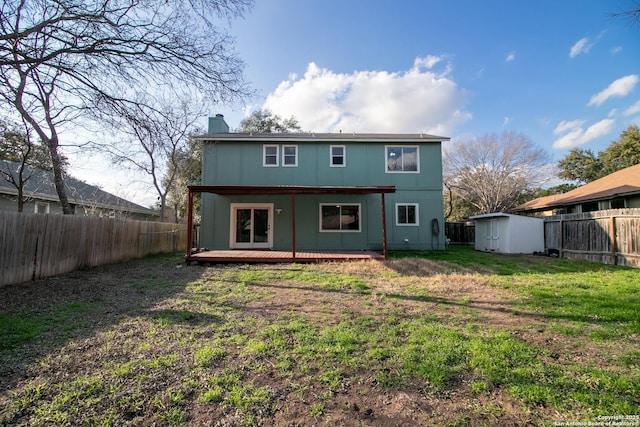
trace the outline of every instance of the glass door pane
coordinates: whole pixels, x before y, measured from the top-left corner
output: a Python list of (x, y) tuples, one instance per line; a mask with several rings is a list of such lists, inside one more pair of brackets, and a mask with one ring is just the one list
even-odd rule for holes
[(253, 212), (253, 243), (259, 243), (268, 242), (269, 220), (268, 209), (254, 209)]
[(251, 243), (251, 225), (252, 209), (236, 209), (236, 237), (235, 241), (239, 243)]

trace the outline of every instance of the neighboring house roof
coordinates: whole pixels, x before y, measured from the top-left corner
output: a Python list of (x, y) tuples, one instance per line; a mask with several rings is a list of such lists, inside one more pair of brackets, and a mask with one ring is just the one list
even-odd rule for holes
[(542, 197), (530, 201), (515, 208), (514, 211), (523, 211), (538, 210), (578, 204), (590, 201), (597, 201), (640, 194), (640, 164), (614, 172), (611, 174), (570, 191), (566, 193)]
[(390, 134), (368, 133), (348, 133), (343, 133), (213, 133), (197, 136), (196, 139), (208, 141), (212, 140), (219, 141), (245, 141), (249, 140), (266, 142), (275, 141), (318, 142), (324, 141), (343, 142), (365, 141), (363, 142), (391, 142), (395, 143), (402, 142), (437, 142), (450, 140), (449, 137), (438, 136), (420, 133), (421, 134)]
[[(158, 212), (134, 203), (109, 193), (95, 186), (86, 183), (67, 175), (64, 182), (70, 204), (137, 213), (141, 214), (159, 216)], [(58, 202), (59, 198), (55, 189), (53, 172), (39, 169), (33, 169), (27, 165), (25, 176), (32, 174), (24, 186), (24, 195), (30, 198), (48, 201)], [(3, 177), (0, 181), (0, 194), (8, 194), (16, 197), (18, 192), (16, 188)], [(0, 168), (16, 171), (20, 163), (0, 159)]]

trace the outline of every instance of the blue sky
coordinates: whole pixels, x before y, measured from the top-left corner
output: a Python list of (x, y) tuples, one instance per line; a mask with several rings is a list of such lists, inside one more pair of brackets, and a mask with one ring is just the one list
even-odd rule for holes
[[(638, 0), (258, 0), (243, 18), (229, 22), (228, 33), (236, 39), (236, 53), (246, 63), (245, 76), (257, 94), (243, 105), (219, 105), (211, 108), (210, 114), (223, 113), (231, 128), (237, 128), (241, 119), (252, 110), (266, 107), (283, 117), (295, 116), (305, 131), (356, 132), (430, 133), (453, 138), (450, 144), (462, 144), (484, 134), (507, 130), (521, 132), (549, 153), (555, 163), (575, 146), (601, 152), (631, 124), (640, 124), (640, 25), (623, 18), (613, 18), (611, 14), (640, 7)], [(146, 206), (157, 199), (146, 177), (133, 177), (125, 172), (112, 173), (108, 160), (72, 162), (72, 175)], [(200, 125), (206, 127), (206, 116)]]
[(534, 1), (420, 0), (349, 0), (259, 0), (243, 19), (231, 22), (229, 33), (236, 37), (237, 54), (246, 62), (246, 77), (258, 94), (245, 105), (219, 106), (212, 113), (222, 112), (233, 129), (250, 110), (266, 107), (284, 117), (295, 116), (305, 130), (320, 132), (425, 132), (452, 137), (452, 141), (461, 143), (482, 134), (512, 130), (524, 133), (558, 160), (574, 146), (601, 151), (630, 124), (640, 124), (640, 25), (623, 18), (613, 18), (611, 14), (639, 7), (635, 0), (538, 0)]

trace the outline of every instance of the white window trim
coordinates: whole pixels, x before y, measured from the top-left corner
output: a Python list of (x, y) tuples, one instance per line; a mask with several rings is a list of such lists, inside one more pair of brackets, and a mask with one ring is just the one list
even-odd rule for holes
[[(329, 154), (329, 161), (330, 167), (346, 167), (346, 146), (344, 145), (330, 145)], [(332, 152), (334, 147), (338, 148), (342, 148), (343, 152), (342, 153), (343, 164), (334, 164), (333, 161), (333, 156)]]
[[(396, 219), (395, 220), (396, 226), (405, 227), (412, 227), (419, 226), (419, 204), (417, 203), (396, 203), (395, 206), (395, 215)], [(414, 223), (400, 223), (399, 221), (398, 208), (399, 207), (401, 206), (414, 206), (415, 208), (415, 214), (416, 222)]]
[[(417, 145), (386, 145), (384, 153), (384, 167), (385, 173), (396, 174), (415, 174), (420, 173), (420, 147)], [(400, 170), (394, 171), (388, 169), (388, 157), (387, 153), (390, 148), (416, 148), (416, 154), (417, 170), (413, 171), (408, 171)]]
[[(282, 167), (297, 167), (298, 165), (298, 145), (294, 145), (288, 144), (290, 145), (282, 145)], [(291, 148), (291, 147), (295, 148), (295, 163), (293, 164), (286, 164), (285, 161), (285, 154), (286, 148)]]
[(39, 206), (43, 207), (45, 212), (41, 213), (44, 214), (49, 214), (50, 212), (50, 203), (46, 202), (40, 202), (36, 201), (34, 204), (34, 213), (36, 214), (40, 213), (38, 212), (38, 208)]
[[(324, 233), (358, 233), (362, 231), (362, 212), (361, 203), (350, 203), (320, 203), (319, 208), (319, 232)], [(359, 216), (358, 227), (360, 227), (356, 230), (341, 230), (343, 229), (335, 230), (324, 230), (322, 227), (322, 208), (325, 206), (340, 206), (338, 207), (347, 206), (357, 206), (358, 210), (358, 218)]]
[[(263, 154), (262, 158), (263, 162), (263, 167), (279, 167), (279, 145), (275, 144), (264, 144), (263, 147)], [(266, 150), (267, 148), (271, 148), (273, 147), (277, 148), (276, 149), (276, 155), (275, 153), (276, 164), (267, 164), (266, 161)]]

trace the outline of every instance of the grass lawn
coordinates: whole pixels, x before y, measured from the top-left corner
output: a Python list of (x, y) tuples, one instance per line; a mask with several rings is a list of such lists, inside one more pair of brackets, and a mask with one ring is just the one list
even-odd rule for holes
[(465, 246), (441, 252), (392, 253), (387, 261), (310, 264), (182, 266), (180, 256), (156, 257), (83, 271), (25, 284), (0, 288), (0, 425), (54, 425), (385, 426), (486, 426), (549, 425), (626, 421), (627, 425), (640, 425), (640, 270), (540, 257), (485, 254)]

